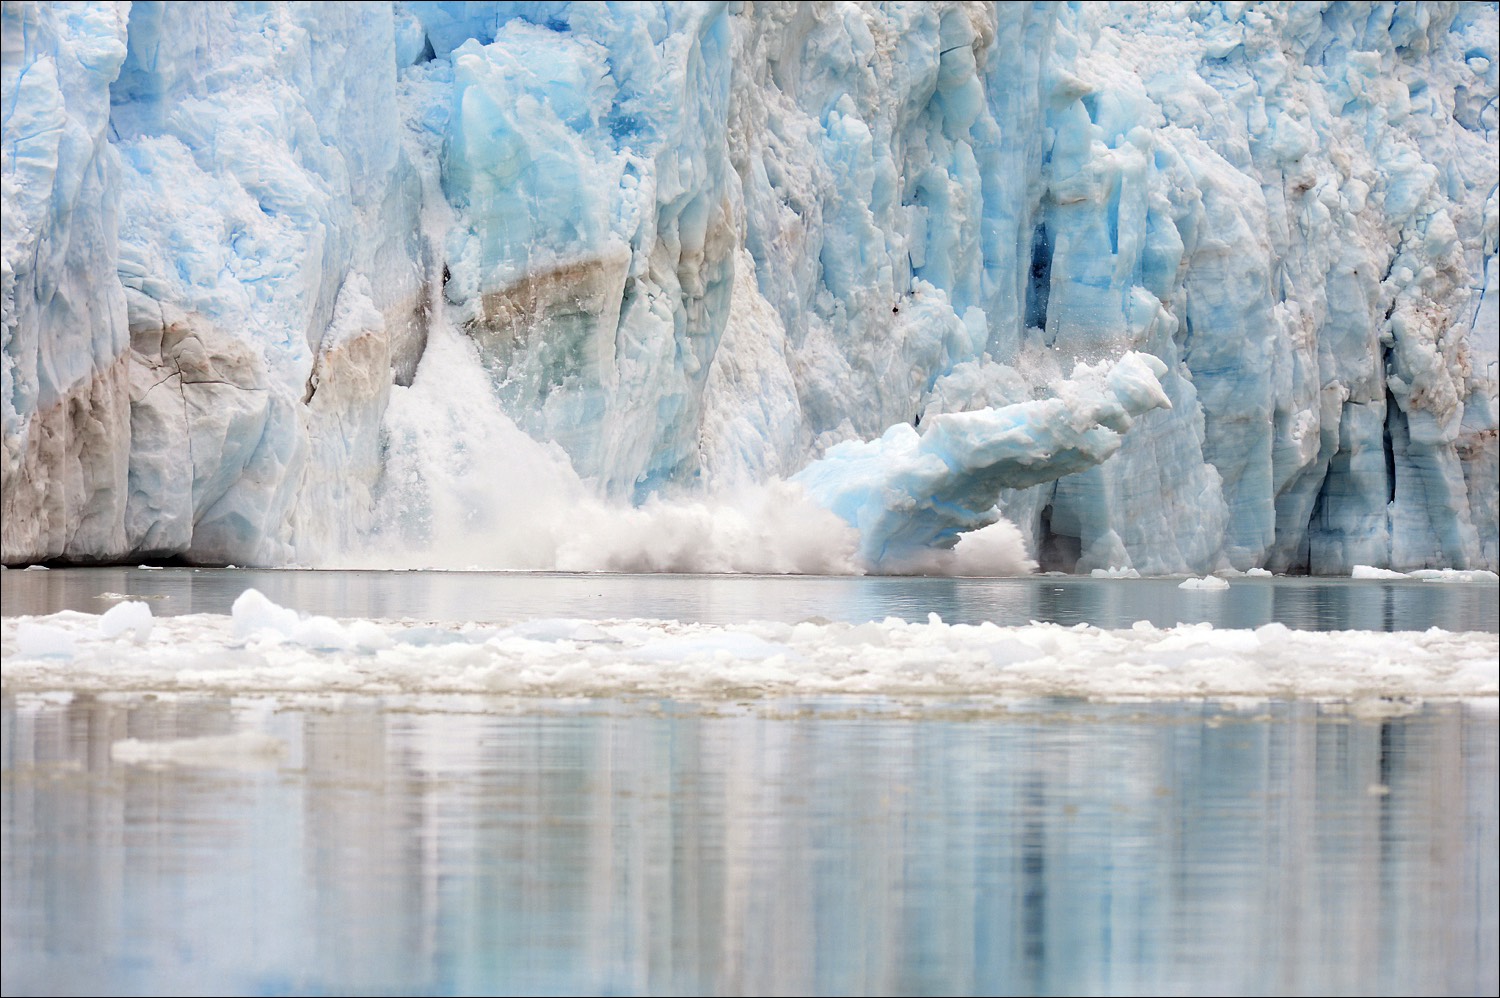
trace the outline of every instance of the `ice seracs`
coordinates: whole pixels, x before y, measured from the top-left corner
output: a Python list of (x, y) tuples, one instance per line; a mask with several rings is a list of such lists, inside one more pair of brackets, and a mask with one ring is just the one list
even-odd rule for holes
[[(959, 476), (998, 495), (963, 497), (965, 510), (1001, 510), (1046, 570), (1184, 574), (1256, 568), (1346, 575), (1362, 563), (1397, 571), (1497, 569), (1497, 301), (1497, 14), (1493, 4), (1157, 5), (397, 3), (334, 5), (24, 3), (5, 5), (0, 179), (3, 186), (0, 547), (6, 564), (175, 557), (207, 563), (327, 564), (384, 546), (393, 515), (428, 525), (434, 509), (383, 506), (409, 489), (410, 408), (400, 403), (439, 335), (463, 336), (489, 389), (441, 418), (460, 432), (501, 419), (557, 454), (591, 499), (616, 506), (715, 501), (747, 483), (776, 482), (908, 423), (956, 428), (1012, 406), (1051, 401), (1072, 369), (1139, 353), (1159, 360), (1165, 405), (1140, 414), (1113, 454), (1055, 477)], [(885, 515), (873, 532), (907, 551), (954, 536), (926, 511), (905, 529)]]

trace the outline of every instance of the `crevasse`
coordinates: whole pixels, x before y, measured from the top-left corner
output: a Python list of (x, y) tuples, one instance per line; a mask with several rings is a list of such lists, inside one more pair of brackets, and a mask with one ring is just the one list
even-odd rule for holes
[[(1045, 569), (1202, 573), (1224, 568), (1347, 574), (1352, 570), (1497, 567), (1497, 16), (1494, 4), (1047, 5), (776, 3), (15, 4), (3, 9), (3, 369), (3, 551), (5, 563), (166, 558), (242, 564), (450, 563), (445, 546), (486, 567), (894, 571), (1004, 515)], [(1129, 405), (1102, 381), (1130, 353), (1153, 358)], [(1026, 465), (969, 460), (1003, 451)]]

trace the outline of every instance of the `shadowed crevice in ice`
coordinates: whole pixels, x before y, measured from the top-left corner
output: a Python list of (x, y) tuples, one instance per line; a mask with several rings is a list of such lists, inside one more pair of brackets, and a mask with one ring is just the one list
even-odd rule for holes
[(960, 534), (998, 521), (997, 496), (1002, 488), (1025, 488), (1093, 467), (1114, 454), (1137, 417), (1153, 409), (1172, 407), (1158, 379), (1168, 373), (1164, 363), (1152, 356), (1131, 351), (1115, 364), (1078, 365), (1071, 379), (1053, 387), (1057, 397), (928, 417), (920, 432), (903, 422), (873, 441), (841, 443), (791, 478), (817, 502), (859, 530), (861, 559), (874, 570), (898, 570), (902, 564), (921, 560), (930, 550), (952, 548)]

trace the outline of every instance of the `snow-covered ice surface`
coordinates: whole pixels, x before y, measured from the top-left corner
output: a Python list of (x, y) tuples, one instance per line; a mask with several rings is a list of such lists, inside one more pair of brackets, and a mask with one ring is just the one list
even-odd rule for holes
[[(990, 538), (988, 567), (1202, 574), (1254, 568), (1347, 575), (1356, 564), (1406, 571), (1497, 568), (1497, 67), (1495, 4), (797, 4), (755, 3), (5, 4), (0, 187), (3, 187), (3, 561), (183, 558), (196, 563), (455, 565), (455, 536), (487, 567), (844, 571), (902, 569), (887, 540), (955, 541), (955, 531), (1005, 515), (1020, 545)], [(1168, 406), (1131, 413), (1131, 424), (1070, 425), (1088, 403), (1063, 387), (1077, 365), (1114, 365), (1132, 351), (1163, 369), (1155, 376)], [(964, 464), (1000, 439), (940, 440), (956, 422), (1000, 437), (1035, 459), (1026, 476), (995, 476)], [(800, 471), (855, 534), (788, 513), (801, 502), (783, 489)], [(851, 499), (869, 484), (859, 442), (886, 441), (895, 493)], [(920, 551), (929, 570), (973, 571), (964, 558)], [(732, 536), (671, 551), (672, 535)], [(935, 456), (958, 476), (906, 464)]]
[[(67, 611), (41, 618), (5, 618), (0, 632), (6, 693), (53, 690), (372, 695), (458, 693), (529, 697), (664, 696), (692, 699), (737, 699), (801, 695), (845, 695), (1029, 698), (1061, 696), (1166, 700), (1199, 698), (1336, 699), (1377, 706), (1384, 699), (1474, 699), (1493, 703), (1500, 689), (1500, 636), (1482, 633), (1307, 632), (1272, 623), (1252, 630), (1223, 630), (1205, 624), (1159, 628), (1143, 622), (1119, 631), (1036, 623), (1019, 627), (947, 625), (934, 615), (924, 624), (893, 619), (856, 625), (809, 621), (721, 626), (670, 621), (538, 619), (507, 626), (454, 626), (307, 616), (277, 605), (252, 588), (237, 600), (230, 616), (197, 614), (157, 619), (145, 638), (118, 632), (101, 617)], [(150, 619), (145, 603), (126, 603), (109, 612), (125, 611)]]

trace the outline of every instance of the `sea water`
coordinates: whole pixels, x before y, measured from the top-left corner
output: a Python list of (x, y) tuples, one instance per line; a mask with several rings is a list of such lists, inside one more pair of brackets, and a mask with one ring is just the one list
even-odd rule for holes
[[(1497, 780), (1499, 751), (1494, 698), (1443, 702), (1010, 699), (893, 696), (547, 697), (308, 691), (295, 695), (7, 689), (0, 706), (4, 993), (882, 993), (1494, 993), (1497, 985)], [(711, 621), (948, 617), (1129, 626), (1126, 618), (1258, 627), (1495, 630), (1495, 587), (1346, 581), (1236, 580), (1225, 593), (1188, 593), (1154, 580), (737, 579), (102, 570), (4, 573), (4, 614), (107, 609), (106, 592), (148, 597), (156, 614), (222, 612), (248, 583), (305, 612), (423, 620), (648, 617)]]
[(67, 609), (98, 614), (124, 598), (147, 600), (156, 616), (202, 613), (226, 614), (244, 589), (254, 587), (278, 604), (329, 617), (398, 618), (447, 623), (497, 623), (540, 618), (647, 618), (723, 625), (760, 621), (792, 623), (809, 619), (859, 623), (892, 617), (919, 622), (936, 612), (947, 623), (1021, 625), (1034, 621), (1121, 629), (1143, 620), (1162, 627), (1183, 623), (1209, 623), (1222, 628), (1251, 628), (1275, 622), (1291, 628), (1325, 631), (1353, 629), (1389, 632), (1427, 630), (1500, 631), (1500, 603), (1495, 585), (1314, 577), (1234, 578), (1228, 591), (1185, 592), (1177, 579), (1106, 579), (1061, 575), (995, 578), (850, 576), (628, 575), (565, 573), (90, 568), (49, 571), (6, 571), (0, 591), (0, 615), (45, 614)]

